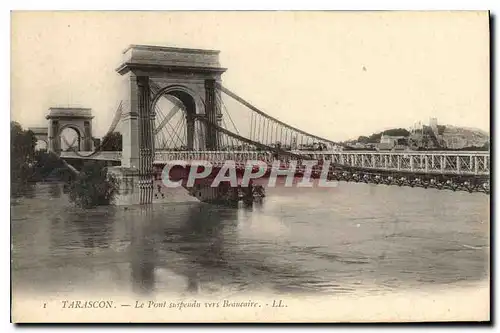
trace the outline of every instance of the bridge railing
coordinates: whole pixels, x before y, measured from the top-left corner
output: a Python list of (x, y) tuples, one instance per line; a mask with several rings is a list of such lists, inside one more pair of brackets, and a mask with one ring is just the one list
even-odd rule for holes
[(87, 157), (85, 156), (91, 155), (92, 151), (80, 151), (76, 152), (72, 151), (64, 151), (60, 153), (60, 158), (68, 158), (87, 159), (98, 160), (117, 161), (121, 161), (122, 157), (122, 151), (102, 151), (97, 154)]
[(178, 161), (180, 160), (188, 162), (193, 161), (208, 161), (215, 164), (222, 164), (226, 161), (234, 161), (237, 163), (245, 163), (249, 160), (260, 160), (271, 164), (274, 160), (272, 153), (268, 152), (254, 151), (247, 152), (247, 151), (236, 152), (228, 151), (191, 151), (187, 152), (177, 151), (157, 151), (155, 154), (155, 163), (161, 163), (171, 161)]
[[(366, 169), (396, 171), (420, 173), (453, 174), (490, 175), (490, 156), (488, 152), (412, 152), (342, 151), (296, 151), (295, 153), (317, 160), (329, 160), (336, 164), (350, 167)], [(260, 160), (271, 164), (276, 159), (271, 152), (249, 151), (192, 151), (188, 152), (176, 151), (158, 151), (155, 155), (155, 163), (162, 163), (176, 160), (191, 161), (202, 160), (211, 162), (216, 165), (221, 164), (228, 160), (243, 164), (248, 160)]]
[(490, 155), (486, 152), (385, 152), (347, 152), (326, 153), (311, 153), (309, 156), (320, 159), (326, 159), (338, 164), (357, 168), (383, 170), (402, 171), (420, 173), (457, 174), (488, 175), (490, 172)]
[[(453, 152), (447, 151), (439, 152), (435, 151), (417, 152), (393, 152), (359, 151), (293, 151), (298, 155), (303, 155), (305, 159), (311, 159), (320, 161), (329, 160), (336, 164), (356, 168), (433, 174), (490, 175), (490, 156), (488, 152)], [(264, 151), (156, 151), (155, 156), (155, 163), (159, 164), (178, 160), (182, 160), (187, 162), (201, 160), (210, 162), (216, 165), (221, 165), (226, 161), (230, 160), (243, 165), (249, 160), (258, 160), (271, 164), (276, 159), (273, 153)], [(104, 151), (87, 159), (120, 161), (123, 153), (119, 151)], [(67, 151), (60, 154), (62, 158), (84, 158), (91, 152), (77, 152)], [(289, 157), (285, 157), (285, 166)]]

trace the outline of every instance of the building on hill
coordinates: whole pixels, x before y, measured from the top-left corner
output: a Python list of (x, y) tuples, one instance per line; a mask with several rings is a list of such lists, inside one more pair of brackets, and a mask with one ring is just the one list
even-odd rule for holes
[(407, 137), (405, 136), (392, 136), (383, 134), (381, 137), (380, 142), (381, 143), (394, 144), (394, 145), (398, 144), (407, 140)]
[(392, 149), (394, 146), (394, 144), (390, 143), (380, 143), (378, 144), (377, 145), (377, 150), (385, 151), (392, 150)]
[(380, 141), (377, 147), (380, 150), (391, 150), (395, 148), (396, 146), (400, 147), (401, 146), (407, 146), (408, 142), (408, 138), (405, 136), (392, 136), (383, 134), (380, 139)]
[(437, 137), (438, 133), (438, 122), (437, 118), (430, 118), (429, 122), (429, 126), (433, 132)]

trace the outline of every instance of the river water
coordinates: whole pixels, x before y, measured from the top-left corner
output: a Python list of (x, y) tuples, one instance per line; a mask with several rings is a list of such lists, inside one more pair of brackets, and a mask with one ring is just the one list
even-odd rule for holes
[[(225, 208), (196, 202), (175, 202), (147, 206), (109, 206), (85, 211), (72, 206), (59, 184), (38, 184), (31, 196), (18, 199), (12, 206), (12, 278), (14, 291), (58, 293), (73, 292), (118, 292), (132, 295), (171, 292), (206, 293), (241, 292), (304, 293), (312, 294), (389, 292), (412, 289), (439, 289), (466, 284), (484, 283), (489, 277), (489, 196), (484, 194), (365, 184), (341, 183), (336, 188), (282, 188), (267, 189), (267, 198), (252, 207)], [(183, 198), (182, 188), (171, 197)]]

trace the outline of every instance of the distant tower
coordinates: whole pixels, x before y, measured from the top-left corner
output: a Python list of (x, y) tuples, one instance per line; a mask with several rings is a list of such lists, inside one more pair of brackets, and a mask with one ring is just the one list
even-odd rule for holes
[(429, 121), (429, 126), (434, 129), (435, 128), (437, 129), (438, 122), (437, 118), (433, 118), (431, 117)]
[(430, 118), (429, 125), (436, 136), (438, 135), (438, 122), (437, 118)]

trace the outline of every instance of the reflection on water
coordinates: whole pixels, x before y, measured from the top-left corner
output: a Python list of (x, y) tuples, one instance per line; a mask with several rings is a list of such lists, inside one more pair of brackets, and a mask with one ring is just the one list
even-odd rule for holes
[(51, 198), (60, 198), (62, 193), (62, 186), (59, 185), (61, 184), (55, 183), (50, 183), (49, 185), (48, 183), (49, 193)]
[(74, 291), (109, 291), (122, 293), (151, 294), (160, 292), (207, 293), (257, 291), (280, 293), (344, 293), (394, 290), (404, 288), (422, 288), (482, 280), (488, 277), (489, 232), (488, 196), (479, 194), (344, 183), (337, 188), (314, 189), (268, 189), (268, 197), (252, 206), (228, 208), (194, 202), (122, 207), (101, 207), (87, 211), (72, 207), (60, 186), (52, 184), (37, 185), (31, 198), (22, 198), (12, 208), (12, 229), (13, 287), (25, 290), (57, 292)]
[[(131, 243), (133, 250), (130, 256), (131, 263), (130, 263), (132, 279), (132, 285), (135, 292), (142, 293), (148, 293), (153, 290), (155, 282), (154, 270), (157, 259), (157, 254), (153, 237), (155, 230), (152, 229), (150, 224), (144, 225), (132, 223)], [(141, 220), (149, 221), (153, 218), (151, 207), (147, 207), (141, 210)]]

